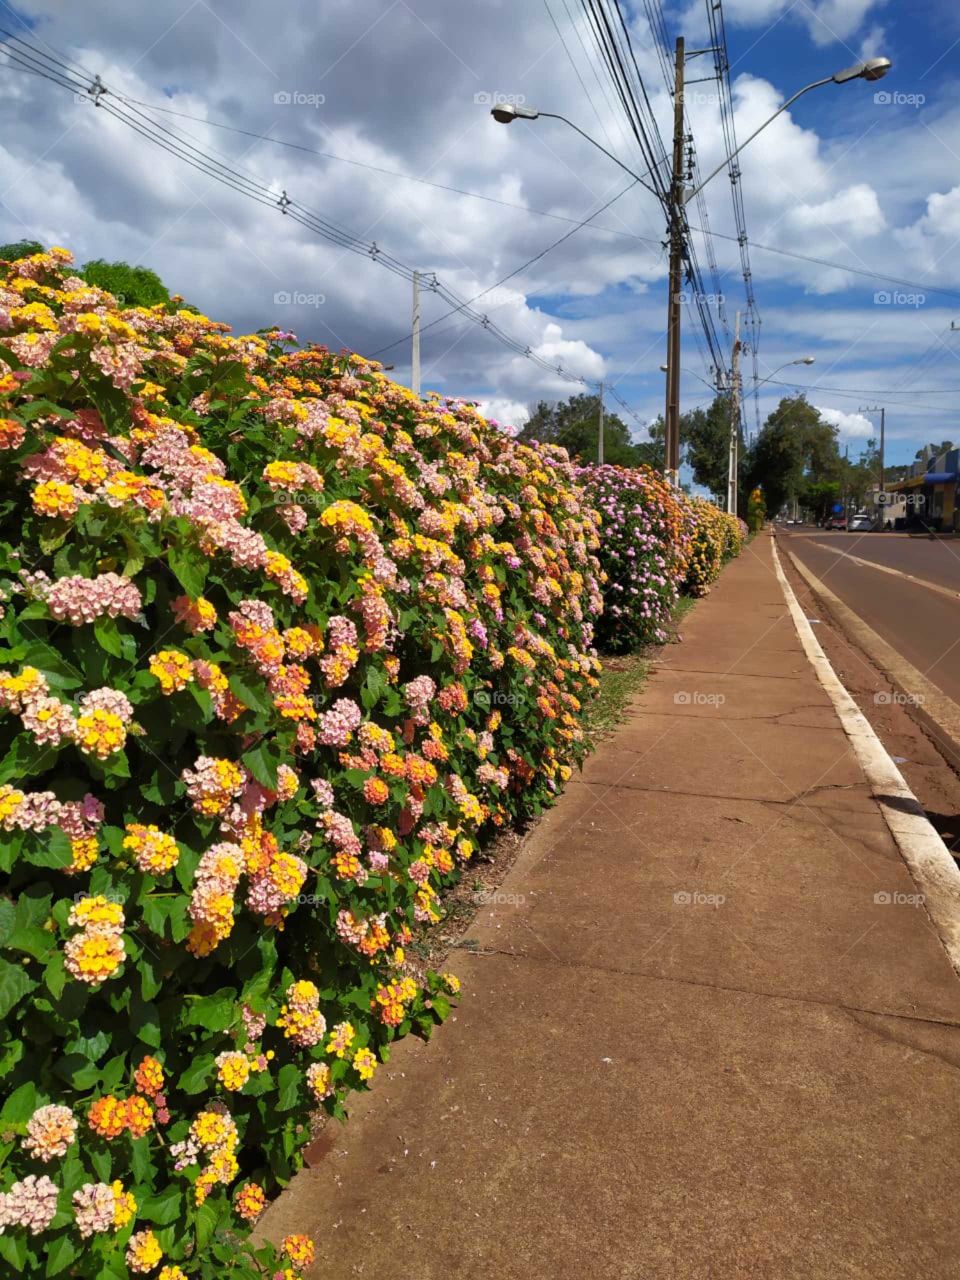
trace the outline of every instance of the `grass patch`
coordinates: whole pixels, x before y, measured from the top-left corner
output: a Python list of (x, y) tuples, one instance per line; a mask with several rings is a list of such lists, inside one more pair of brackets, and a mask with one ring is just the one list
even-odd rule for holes
[[(600, 686), (598, 696), (587, 708), (584, 725), (588, 738), (593, 742), (610, 734), (624, 719), (624, 712), (630, 700), (642, 687), (649, 671), (651, 658), (659, 652), (660, 648), (650, 648), (641, 653), (618, 655), (601, 655), (603, 670), (599, 678)], [(673, 611), (669, 628), (669, 644), (678, 642), (681, 625), (698, 602), (695, 598), (683, 596), (679, 599)]]
[(590, 703), (587, 710), (585, 728), (588, 736), (592, 741), (610, 734), (624, 718), (624, 711), (631, 698), (644, 684), (649, 668), (649, 660), (645, 657), (638, 654), (602, 657), (603, 670), (599, 678), (600, 688), (597, 698)]

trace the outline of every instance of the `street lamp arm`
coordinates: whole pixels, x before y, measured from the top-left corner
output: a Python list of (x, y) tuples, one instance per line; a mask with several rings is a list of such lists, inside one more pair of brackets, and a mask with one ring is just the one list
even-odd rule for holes
[(780, 373), (785, 369), (793, 365), (804, 364), (813, 364), (813, 358), (802, 358), (786, 362), (767, 377), (756, 380), (756, 385), (760, 385), (772, 381)]
[(609, 158), (638, 183), (659, 199), (661, 199), (660, 194), (639, 175), (619, 160), (617, 156), (608, 150), (573, 122), (564, 116), (554, 113), (539, 111), (538, 116), (546, 118), (550, 118), (559, 120), (566, 124)]
[(834, 77), (830, 76), (812, 83), (801, 89), (781, 105), (776, 112), (757, 129), (728, 157), (703, 180), (696, 188), (683, 190), (680, 197), (680, 203), (686, 205), (716, 176), (733, 160), (764, 130), (796, 101), (802, 96), (814, 89), (835, 82)]

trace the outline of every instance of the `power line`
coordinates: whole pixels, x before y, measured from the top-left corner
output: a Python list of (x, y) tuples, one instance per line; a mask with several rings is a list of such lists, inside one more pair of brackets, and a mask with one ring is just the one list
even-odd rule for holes
[[(285, 139), (272, 136), (113, 92), (112, 96), (124, 102), (204, 125), (305, 153), (372, 172), (489, 203), (530, 215), (582, 226), (583, 222), (573, 217), (516, 203), (486, 194), (438, 182), (411, 174), (343, 156)], [(926, 281), (915, 281), (779, 247), (760, 243), (751, 239), (748, 244), (755, 249), (830, 269), (912, 289), (936, 293), (960, 299), (960, 289), (951, 289)], [(662, 241), (655, 238), (603, 225), (591, 224), (591, 230), (660, 248)], [(690, 223), (689, 229), (710, 238), (738, 243), (740, 237)], [(55, 81), (65, 87), (85, 93), (89, 90), (89, 81), (78, 85)], [(14, 63), (12, 67), (34, 74), (43, 74), (34, 67)]]

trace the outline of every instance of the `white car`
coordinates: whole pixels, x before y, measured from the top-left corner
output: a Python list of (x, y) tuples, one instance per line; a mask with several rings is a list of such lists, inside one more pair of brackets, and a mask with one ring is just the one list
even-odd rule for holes
[(851, 518), (848, 525), (849, 532), (869, 532), (873, 530), (875, 521), (873, 517), (865, 513), (858, 513)]

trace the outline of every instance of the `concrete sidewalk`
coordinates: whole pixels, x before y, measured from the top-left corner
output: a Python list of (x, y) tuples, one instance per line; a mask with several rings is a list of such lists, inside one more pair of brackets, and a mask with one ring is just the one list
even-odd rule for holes
[(299, 1176), (266, 1217), (267, 1234), (309, 1230), (317, 1241), (316, 1277), (408, 1277), (412, 1280), (655, 1280), (671, 1278), (956, 1277), (960, 1274), (960, 987), (832, 708), (803, 652), (773, 571), (769, 538), (761, 536), (687, 619), (684, 643), (667, 650), (628, 718), (529, 838), (502, 889), (510, 903), (482, 911), (469, 935), (474, 952), (455, 952), (448, 965), (464, 982), (462, 1007), (428, 1045), (402, 1041), (322, 1163)]

